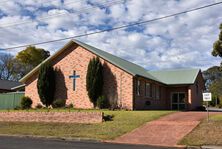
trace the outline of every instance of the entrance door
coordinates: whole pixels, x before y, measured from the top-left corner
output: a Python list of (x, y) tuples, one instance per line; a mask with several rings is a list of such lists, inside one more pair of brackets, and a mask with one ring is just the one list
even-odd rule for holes
[(186, 106), (185, 101), (185, 93), (181, 93), (177, 92), (176, 93), (172, 93), (171, 98), (171, 109), (174, 110), (185, 110)]

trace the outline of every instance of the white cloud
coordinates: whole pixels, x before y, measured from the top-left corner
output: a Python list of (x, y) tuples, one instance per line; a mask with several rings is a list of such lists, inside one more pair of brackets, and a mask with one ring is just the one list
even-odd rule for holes
[[(1, 48), (62, 38), (97, 31), (109, 26), (117, 26), (136, 21), (147, 20), (162, 16), (171, 14), (216, 2), (218, 0), (211, 0), (207, 1), (199, 0), (186, 1), (170, 0), (158, 0), (154, 1), (150, 0), (129, 0), (121, 4), (112, 4), (109, 9), (105, 9), (97, 5), (114, 2), (109, 0), (99, 1), (91, 1), (81, 0), (77, 1), (65, 0), (64, 3), (60, 0), (50, 0), (46, 2), (42, 0), (13, 0), (0, 5), (0, 11), (6, 15), (0, 18), (0, 26), (1, 41), (0, 39)], [(148, 69), (157, 69), (187, 67), (196, 67), (205, 69), (208, 67), (219, 64), (221, 59), (212, 57), (211, 52), (213, 42), (218, 38), (219, 31), (218, 26), (222, 22), (222, 18), (219, 13), (221, 8), (220, 5), (195, 12), (184, 14), (177, 17), (165, 19), (147, 24), (139, 28), (134, 27), (127, 30), (121, 30), (103, 33), (81, 38), (80, 39), (106, 51), (136, 63)], [(52, 51), (52, 53), (64, 45), (66, 41), (48, 44), (38, 46)], [(26, 23), (12, 27), (5, 28), (1, 28), (2, 26), (21, 21), (32, 21), (32, 23)], [(59, 14), (64, 14), (59, 16), (40, 20), (34, 18), (43, 18)], [(11, 50), (14, 54), (22, 49)]]

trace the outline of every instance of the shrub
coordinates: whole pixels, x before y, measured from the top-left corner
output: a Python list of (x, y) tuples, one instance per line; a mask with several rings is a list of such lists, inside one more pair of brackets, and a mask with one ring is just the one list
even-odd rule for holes
[(209, 102), (209, 105), (215, 107), (215, 106), (220, 104), (220, 100), (218, 96), (213, 95), (212, 99), (213, 100)]
[(74, 108), (73, 104), (72, 103), (67, 105), (66, 104), (66, 108)]
[(38, 103), (35, 108), (38, 109), (42, 109), (44, 107), (42, 105)]
[(97, 100), (97, 107), (101, 109), (108, 108), (109, 107), (109, 103), (107, 99), (107, 98), (104, 97), (106, 96), (100, 96)]
[(17, 106), (13, 109), (16, 110), (20, 110), (22, 108), (19, 106)]
[(64, 99), (57, 99), (53, 102), (52, 107), (55, 108), (60, 108), (65, 107), (66, 100)]
[(196, 106), (196, 111), (206, 111), (206, 107), (204, 106), (198, 106), (197, 108)]
[(30, 97), (24, 96), (23, 96), (21, 100), (21, 108), (24, 109), (30, 109), (32, 104), (32, 101)]

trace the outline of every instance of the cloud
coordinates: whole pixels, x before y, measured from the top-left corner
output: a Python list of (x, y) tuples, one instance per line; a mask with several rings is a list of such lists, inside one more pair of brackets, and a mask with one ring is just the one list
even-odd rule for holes
[[(199, 0), (186, 1), (170, 0), (166, 1), (162, 0), (127, 0), (122, 3), (118, 1), (105, 0), (101, 1), (89, 1), (83, 0), (79, 1), (63, 0), (50, 0), (46, 2), (42, 0), (12, 0), (2, 4), (0, 2), (0, 31), (1, 37), (0, 44), (2, 49), (13, 46), (57, 39), (97, 31), (108, 28), (127, 24), (138, 21), (147, 20), (187, 10), (215, 2), (218, 0), (203, 1)], [(150, 70), (159, 69), (193, 67), (205, 69), (214, 65), (219, 65), (221, 58), (216, 58), (211, 56), (212, 44), (218, 37), (219, 31), (218, 27), (222, 20), (220, 13), (221, 6), (216, 6), (206, 9), (184, 14), (179, 16), (158, 21), (136, 27), (108, 32), (80, 38), (79, 39), (122, 58), (129, 60)], [(47, 44), (37, 46), (49, 50), (53, 53), (64, 45), (66, 41)], [(21, 22), (26, 22), (21, 25), (17, 25), (12, 27), (2, 28), (4, 26)], [(11, 53), (15, 54), (23, 48), (19, 49), (10, 50)], [(106, 4), (110, 6), (106, 8), (101, 7)]]

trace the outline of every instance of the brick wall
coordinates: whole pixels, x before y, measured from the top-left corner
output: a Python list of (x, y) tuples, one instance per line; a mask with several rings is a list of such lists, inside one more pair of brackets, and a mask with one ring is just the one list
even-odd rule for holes
[[(190, 99), (190, 105), (189, 109), (192, 110), (192, 109), (196, 109), (197, 107), (202, 105), (202, 101), (203, 99), (202, 94), (205, 89), (205, 83), (203, 78), (201, 72), (199, 72), (196, 80), (194, 84), (189, 86), (188, 88), (190, 91), (190, 96), (189, 101)], [(198, 88), (197, 86), (198, 84)]]
[(101, 112), (0, 112), (0, 121), (15, 122), (45, 122), (64, 123), (101, 123), (103, 120), (103, 113)]
[[(76, 44), (74, 44), (65, 50), (58, 56), (52, 60), (52, 63), (57, 70), (56, 77), (56, 91), (55, 98), (65, 99), (67, 104), (72, 103), (75, 108), (93, 108), (93, 104), (89, 100), (86, 89), (86, 76), (88, 64), (91, 58), (95, 57), (96, 55), (89, 51), (81, 47)], [(106, 97), (111, 101), (117, 103), (117, 105), (126, 109), (132, 109), (133, 107), (132, 100), (133, 102), (133, 76), (121, 69), (107, 61), (101, 58), (100, 58), (104, 66), (104, 87), (103, 91)], [(36, 73), (24, 83), (26, 84), (25, 91), (25, 95), (31, 97), (33, 101), (33, 108), (39, 103), (41, 103), (38, 95), (37, 88), (37, 78), (38, 74)], [(75, 69), (77, 75), (81, 77), (76, 79), (76, 91), (73, 90), (73, 79), (70, 79), (69, 76), (72, 75)]]
[(172, 94), (175, 93), (179, 93), (177, 92), (184, 93), (185, 93), (185, 102), (186, 106), (185, 104), (186, 109), (189, 109), (189, 106), (190, 104), (188, 100), (188, 86), (186, 85), (180, 85), (176, 86), (172, 86), (167, 88), (166, 100), (167, 99), (168, 99), (167, 101), (168, 109), (171, 109), (171, 102)]
[[(168, 108), (167, 104), (166, 93), (166, 89), (164, 85), (155, 81), (139, 77), (136, 77), (134, 80), (134, 105), (135, 103), (134, 108), (137, 109), (166, 109)], [(153, 88), (158, 87), (159, 89), (159, 98), (156, 97), (155, 92), (151, 93), (151, 96), (146, 96), (145, 89), (145, 83), (149, 83), (152, 87), (151, 87), (152, 89), (150, 90), (153, 90)], [(136, 90), (136, 86), (138, 79), (140, 82), (140, 95), (137, 95)]]

